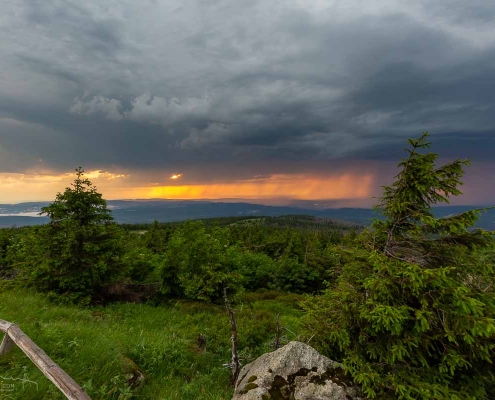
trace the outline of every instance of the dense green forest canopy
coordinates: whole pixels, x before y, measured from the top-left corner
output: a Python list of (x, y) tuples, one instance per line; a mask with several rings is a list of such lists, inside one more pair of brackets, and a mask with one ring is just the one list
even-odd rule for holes
[[(91, 240), (80, 239), (71, 244), (55, 235), (66, 235), (59, 222), (39, 227), (0, 229), (0, 251), (3, 275), (10, 276), (16, 275), (18, 280), (55, 296), (85, 302), (104, 301), (108, 291), (114, 290), (111, 286), (126, 286), (122, 291), (133, 298), (149, 295), (149, 284), (159, 288), (161, 293), (194, 299), (219, 300), (223, 285), (231, 286), (232, 293), (247, 290), (280, 290), (299, 293), (314, 293), (324, 288), (324, 281), (328, 278), (325, 266), (336, 260), (336, 245), (351, 240), (364, 228), (353, 224), (307, 216), (286, 216), (282, 217), (236, 217), (211, 219), (178, 223), (131, 224), (117, 225), (107, 222), (95, 225)], [(199, 279), (216, 260), (224, 263), (215, 267), (215, 275), (225, 271), (225, 276), (233, 277), (238, 273), (240, 282), (220, 281), (216, 284), (216, 294), (211, 296), (202, 293), (211, 289), (208, 285), (186, 293), (182, 286)], [(105, 278), (99, 278), (92, 269), (84, 267), (86, 262), (82, 255), (89, 258), (94, 255), (100, 257), (104, 255), (115, 265), (117, 282), (110, 274)], [(191, 259), (178, 259), (187, 255), (206, 263), (197, 267), (196, 278), (184, 275), (186, 270), (194, 270)], [(91, 281), (82, 288), (78, 279), (82, 270), (92, 270)], [(51, 260), (32, 250), (46, 251), (53, 257), (59, 269), (51, 268), (43, 265)], [(115, 247), (102, 248), (109, 243), (120, 243), (120, 253), (116, 258)], [(51, 241), (66, 245), (62, 251), (51, 246)], [(77, 232), (73, 226), (67, 226), (73, 236)], [(75, 282), (74, 287), (67, 283), (72, 275)], [(64, 284), (55, 285), (63, 276)], [(140, 287), (146, 288), (145, 293), (140, 293)], [(94, 263), (101, 262), (96, 257)], [(82, 242), (83, 248), (77, 247)]]
[(462, 177), (469, 160), (457, 160), (438, 167), (436, 153), (429, 152), (428, 133), (409, 141), (406, 158), (398, 164), (399, 172), (391, 186), (385, 186), (376, 208), (386, 219), (377, 220), (368, 228), (332, 220), (305, 216), (263, 217), (237, 217), (175, 223), (120, 225), (115, 223), (105, 201), (79, 167), (74, 183), (41, 211), (51, 219), (47, 225), (0, 230), (0, 278), (3, 285), (29, 288), (45, 294), (47, 298), (58, 303), (74, 303), (84, 306), (106, 305), (114, 301), (147, 302), (154, 305), (168, 304), (172, 301), (199, 301), (205, 304), (221, 303), (224, 289), (234, 303), (241, 304), (253, 293), (285, 293), (304, 296), (301, 338), (311, 338), (313, 345), (330, 357), (342, 362), (345, 372), (361, 385), (367, 397), (382, 399), (486, 399), (495, 397), (494, 357), (495, 353), (495, 248), (493, 232), (472, 228), (482, 210), (470, 210), (457, 215), (437, 218), (431, 208), (461, 194)]

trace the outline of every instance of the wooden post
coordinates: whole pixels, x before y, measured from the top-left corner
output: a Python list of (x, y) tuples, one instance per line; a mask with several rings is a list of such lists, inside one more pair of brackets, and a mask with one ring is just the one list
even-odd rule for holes
[(231, 369), (231, 382), (232, 386), (235, 386), (238, 377), (240, 372), (240, 364), (237, 349), (237, 327), (234, 314), (231, 309), (229, 305), (227, 296), (226, 292), (226, 288), (224, 288), (224, 300), (228, 315), (230, 320), (231, 326), (231, 347), (232, 359), (229, 365)]
[(65, 395), (67, 399), (74, 400), (92, 400), (85, 391), (64, 371), (52, 360), (48, 357), (44, 351), (40, 348), (17, 326), (4, 320), (0, 320), (0, 331), (5, 332), (5, 336), (0, 347), (0, 355), (7, 352), (3, 349), (7, 348), (15, 343), (31, 360), (52, 383)]
[(5, 333), (4, 337), (0, 345), (0, 357), (5, 354), (9, 352), (13, 348), (15, 344), (11, 338), (10, 337), (8, 333)]
[(0, 319), (0, 331), (4, 332), (8, 332), (7, 331), (13, 324), (7, 321)]

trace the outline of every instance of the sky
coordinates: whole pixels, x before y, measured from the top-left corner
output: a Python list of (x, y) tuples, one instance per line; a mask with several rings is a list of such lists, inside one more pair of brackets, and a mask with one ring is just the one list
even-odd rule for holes
[(276, 205), (309, 199), (333, 206), (370, 206), (398, 172), (396, 166), (405, 155), (406, 139), (420, 136), (423, 131), (431, 133), (432, 151), (439, 153), (441, 163), (460, 158), (473, 159), (464, 178), (463, 194), (453, 204), (495, 205), (495, 2), (488, 0), (401, 1), (397, 0), (108, 0), (3, 0), (0, 22), (0, 203), (51, 200), (74, 180), (74, 169), (81, 165), (106, 199), (154, 198), (246, 200)]

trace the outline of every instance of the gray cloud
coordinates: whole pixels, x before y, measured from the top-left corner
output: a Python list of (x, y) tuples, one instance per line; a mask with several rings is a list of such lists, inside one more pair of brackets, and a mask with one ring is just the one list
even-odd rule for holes
[(90, 167), (156, 170), (163, 168), (215, 169), (229, 179), (284, 170), (302, 169), (314, 170), (315, 166), (352, 165), (362, 160), (389, 161), (401, 157), (406, 138), (430, 131), (439, 151), (447, 157), (469, 157), (483, 161), (494, 161), (490, 148), (495, 148), (495, 7), (489, 0), (420, 2), (382, 0), (373, 2), (351, 1), (293, 0), (283, 2), (224, 0), (206, 2), (198, 0), (147, 1), (115, 0), (100, 2), (7, 0), (0, 18), (0, 28), (4, 34), (0, 46), (0, 170), (9, 171), (37, 168), (40, 159), (51, 169), (66, 170), (80, 164)]
[(120, 101), (113, 99), (104, 98), (103, 96), (99, 95), (85, 101), (85, 100), (78, 97), (74, 99), (74, 103), (69, 109), (70, 112), (82, 115), (86, 115), (99, 114), (104, 115), (106, 119), (113, 120), (119, 120), (123, 118), (122, 111), (123, 107)]

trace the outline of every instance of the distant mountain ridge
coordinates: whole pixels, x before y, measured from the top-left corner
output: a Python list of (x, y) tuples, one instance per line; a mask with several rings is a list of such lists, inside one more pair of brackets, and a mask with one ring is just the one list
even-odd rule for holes
[[(122, 223), (145, 223), (154, 221), (167, 222), (181, 221), (189, 219), (197, 219), (221, 217), (246, 216), (270, 216), (293, 215), (305, 215), (346, 221), (361, 225), (369, 225), (373, 219), (381, 216), (371, 209), (361, 208), (339, 208), (317, 209), (306, 207), (284, 206), (272, 206), (240, 202), (217, 202), (202, 200), (109, 200), (108, 204), (117, 222)], [(51, 202), (31, 202), (15, 204), (0, 204), (0, 227), (22, 226), (43, 224), (49, 221), (47, 217), (33, 216), (40, 211), (41, 207), (48, 205)], [(455, 214), (477, 208), (473, 206), (444, 206), (434, 208), (435, 216), (442, 217)], [(495, 208), (482, 214), (476, 227), (492, 230), (495, 230)]]

